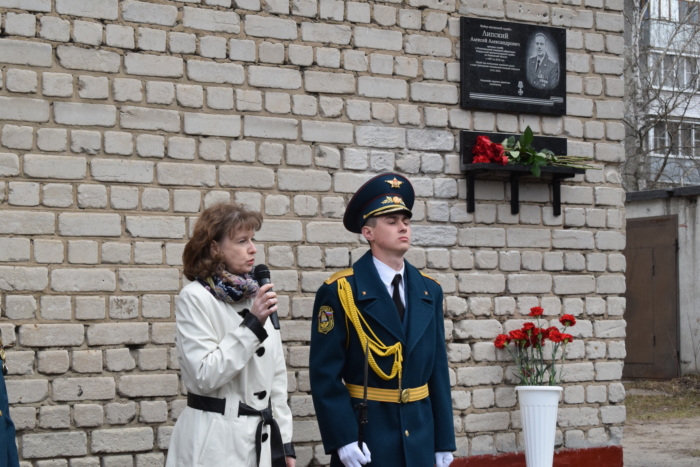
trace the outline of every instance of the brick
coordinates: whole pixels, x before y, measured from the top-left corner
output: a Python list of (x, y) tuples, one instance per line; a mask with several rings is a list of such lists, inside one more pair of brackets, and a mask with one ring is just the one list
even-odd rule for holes
[(532, 229), (527, 229), (513, 228), (507, 230), (507, 243), (508, 247), (517, 248), (549, 248), (551, 245), (551, 235), (550, 231), (538, 228)]
[(473, 366), (471, 367), (463, 367), (457, 369), (457, 380), (460, 386), (472, 386), (485, 385), (500, 384), (503, 380), (503, 368), (491, 366)]
[(61, 236), (115, 236), (117, 237), (121, 235), (121, 218), (118, 214), (86, 213), (61, 213), (59, 216), (58, 229)]
[(87, 49), (73, 46), (62, 45), (57, 47), (56, 54), (62, 67), (75, 70), (83, 70), (110, 73), (118, 73), (121, 63), (121, 57), (118, 53), (102, 50)]
[(209, 31), (228, 32), (226, 33), (238, 34), (240, 31), (240, 18), (238, 14), (234, 12), (228, 12), (216, 10), (184, 7), (184, 13), (182, 22), (185, 27)]
[[(0, 261), (4, 262), (23, 261), (28, 261), (30, 256), (29, 255), (30, 243), (29, 239), (17, 238), (8, 238), (0, 237)], [(330, 187), (330, 180), (329, 185)]]
[(540, 293), (545, 294), (550, 292), (552, 288), (552, 276), (548, 274), (510, 274), (508, 277), (508, 290), (512, 293)]
[(98, 19), (115, 20), (118, 18), (118, 0), (92, 0), (88, 3), (83, 0), (56, 0), (56, 11), (61, 14), (74, 16), (94, 18)]
[(98, 126), (111, 127), (116, 124), (116, 107), (111, 105), (89, 104), (62, 102), (54, 102), (54, 118), (57, 123), (69, 125), (90, 126)]
[(307, 241), (314, 243), (355, 243), (357, 240), (357, 234), (349, 232), (343, 228), (341, 223), (337, 222), (309, 222), (306, 227), (306, 235)]
[(459, 274), (458, 276), (460, 292), (467, 293), (501, 293), (505, 291), (506, 285), (506, 276), (499, 274)]
[(456, 104), (458, 101), (458, 95), (457, 86), (445, 84), (425, 83), (417, 82), (419, 83), (411, 83), (410, 88), (410, 96), (411, 100), (419, 102), (426, 102), (446, 104)]
[(582, 231), (570, 229), (571, 230), (553, 230), (552, 235), (553, 247), (559, 249), (594, 249), (594, 238), (592, 232), (586, 231)]
[(560, 26), (578, 28), (588, 29), (593, 27), (593, 12), (584, 10), (579, 10), (567, 8), (552, 8), (552, 25), (556, 26)]
[(485, 247), (504, 247), (506, 239), (506, 231), (502, 229), (487, 228), (477, 227), (460, 229), (458, 242), (460, 246)]
[(84, 269), (76, 268), (74, 269), (54, 269), (51, 273), (51, 289), (58, 292), (92, 292), (103, 291), (112, 292), (116, 290), (116, 280), (114, 272), (106, 269)]
[(452, 226), (429, 226), (415, 225), (413, 228), (413, 239), (412, 243), (417, 246), (452, 246), (456, 244), (458, 231), (456, 227)]
[(142, 161), (111, 159), (102, 159), (96, 158), (91, 160), (90, 166), (92, 177), (96, 180), (107, 182), (146, 183), (152, 183), (154, 179), (154, 165), (152, 162)]
[(8, 97), (0, 96), (0, 120), (15, 120), (41, 123), (49, 121), (49, 101), (35, 99)]
[(20, 380), (6, 380), (8, 402), (11, 404), (21, 403), (26, 404), (44, 401), (48, 397), (49, 391), (48, 384), (48, 380), (42, 379), (24, 379)]
[(296, 70), (281, 68), (254, 66), (248, 67), (248, 82), (251, 86), (260, 87), (264, 87), (282, 89), (299, 89), (301, 86), (301, 73)]
[(177, 6), (159, 5), (151, 3), (136, 1), (127, 1), (122, 3), (122, 19), (126, 21), (155, 24), (166, 26), (173, 26), (176, 24), (178, 11)]
[(20, 174), (20, 165), (18, 156), (16, 154), (8, 153), (0, 153), (0, 176), (7, 177), (12, 176), (16, 176)]
[(284, 40), (296, 40), (297, 36), (297, 24), (294, 20), (271, 17), (266, 17), (255, 15), (247, 15), (245, 19), (245, 23), (244, 27), (246, 35), (254, 37), (263, 37)]
[[(407, 132), (407, 145), (409, 149), (437, 151), (452, 151), (455, 145), (455, 139), (452, 132), (438, 130), (416, 129), (409, 129)], [(430, 172), (427, 168), (424, 163), (422, 168), (424, 172)], [(442, 172), (442, 166), (432, 173), (438, 173)]]
[(222, 186), (231, 187), (269, 188), (273, 186), (275, 182), (275, 175), (273, 170), (265, 168), (255, 167), (241, 167), (221, 166), (219, 173), (219, 182)]
[(162, 162), (157, 165), (157, 179), (159, 184), (164, 185), (210, 186), (214, 186), (216, 181), (216, 171), (215, 167), (211, 165), (199, 164), (175, 163)]
[(402, 79), (395, 79), (363, 76), (358, 79), (358, 96), (396, 99), (406, 99), (408, 94), (408, 87), (406, 82)]
[(286, 118), (265, 117), (249, 116), (244, 116), (244, 136), (263, 138), (281, 139), (296, 140), (298, 133), (298, 120)]
[[(71, 320), (71, 299), (67, 296), (41, 296), (41, 318), (49, 320)], [(41, 365), (41, 353), (40, 356), (40, 371), (42, 370)], [(66, 366), (68, 361), (66, 356)], [(62, 373), (68, 370), (67, 369), (61, 372)]]
[(74, 431), (70, 432), (53, 433), (37, 434), (26, 434), (22, 436), (22, 457), (28, 459), (70, 456), (83, 456), (87, 455), (87, 433), (80, 431)]
[(324, 23), (315, 23), (303, 22), (301, 26), (302, 40), (305, 42), (311, 42), (326, 43), (342, 45), (348, 45), (352, 37), (352, 30), (349, 26)]
[(48, 284), (48, 272), (46, 268), (40, 267), (22, 267), (0, 266), (0, 290), (5, 292), (18, 291), (40, 291), (45, 289)]
[(239, 115), (230, 115), (210, 114), (186, 113), (184, 120), (184, 130), (186, 134), (214, 136), (231, 137), (236, 137), (240, 136), (241, 118)]
[(452, 56), (452, 42), (449, 38), (443, 37), (416, 35), (408, 35), (405, 44), (405, 53), (426, 56), (437, 56), (448, 57)]
[(152, 109), (128, 106), (122, 106), (120, 110), (120, 124), (123, 129), (160, 130), (171, 132), (180, 132), (180, 116), (177, 111), (169, 110)]
[(465, 430), (470, 433), (477, 432), (504, 430), (508, 429), (510, 422), (510, 414), (506, 412), (496, 412), (492, 413), (475, 414), (477, 413), (468, 414), (465, 418)]
[(144, 268), (142, 269), (119, 269), (119, 282), (121, 291), (175, 291), (179, 290), (179, 274), (177, 269)]
[(302, 227), (302, 223), (298, 221), (276, 220), (266, 220), (263, 224), (262, 228), (256, 233), (256, 240), (263, 242), (271, 241), (288, 242), (292, 242), (301, 241), (303, 233)]
[(356, 128), (356, 136), (358, 146), (365, 146), (381, 148), (404, 148), (406, 145), (406, 130), (402, 128), (371, 126), (361, 126)]
[[(87, 332), (87, 341), (89, 346), (102, 345), (131, 345), (144, 344), (149, 341), (149, 330), (148, 323), (103, 323), (89, 326)], [(108, 368), (110, 365), (110, 356), (108, 352), (107, 357)]]
[(340, 73), (333, 73), (313, 71), (304, 71), (304, 85), (307, 92), (315, 92), (329, 94), (353, 94), (355, 91), (355, 78), (352, 74)]
[(556, 295), (576, 294), (585, 294), (594, 292), (595, 288), (595, 280), (594, 276), (582, 275), (570, 275), (568, 276), (554, 276), (554, 285), (553, 290)]
[(358, 27), (354, 27), (354, 42), (356, 47), (361, 48), (382, 49), (387, 50), (400, 51), (403, 47), (403, 38), (401, 32), (374, 28)]
[(222, 63), (192, 60), (187, 60), (187, 75), (189, 79), (200, 82), (238, 84), (244, 83), (244, 70), (242, 66), (234, 63)]
[(0, 211), (0, 234), (54, 234), (55, 215), (51, 213), (41, 212), (15, 211), (6, 211)]
[[(161, 374), (159, 375), (137, 375), (121, 376), (119, 379), (119, 392), (122, 396), (129, 397), (147, 397), (174, 396), (178, 394), (179, 390), (178, 376), (174, 374)], [(130, 450), (126, 445), (126, 449)]]
[(49, 67), (53, 65), (52, 49), (50, 44), (46, 44), (21, 40), (3, 39), (0, 39), (0, 63), (12, 64), (30, 66)]
[[(153, 449), (154, 441), (154, 433), (152, 428), (148, 427), (139, 427), (137, 428), (131, 428), (100, 430), (94, 430), (91, 435), (91, 444), (90, 449), (93, 454), (102, 453), (115, 453), (137, 451), (148, 451)], [(128, 460), (132, 461), (130, 455)]]
[(353, 125), (346, 123), (319, 121), (303, 120), (301, 129), (302, 133), (302, 140), (311, 142), (330, 143), (348, 144), (353, 142)]
[(31, 325), (21, 325), (19, 331), (19, 340), (22, 346), (37, 347), (81, 346), (84, 341), (84, 327), (80, 324), (35, 324)]
[(126, 73), (135, 75), (165, 77), (178, 78), (183, 76), (183, 59), (176, 57), (148, 54), (132, 53), (127, 53), (124, 59), (124, 65)]

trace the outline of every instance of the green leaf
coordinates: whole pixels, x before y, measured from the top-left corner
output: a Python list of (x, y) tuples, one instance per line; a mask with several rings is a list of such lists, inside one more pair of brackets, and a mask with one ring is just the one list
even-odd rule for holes
[(504, 145), (508, 147), (509, 148), (514, 148), (516, 143), (515, 142), (515, 137), (511, 136), (504, 140)]
[(531, 126), (527, 126), (524, 132), (521, 136), (520, 140), (521, 146), (526, 147), (530, 146), (534, 138), (533, 133), (530, 127)]
[(531, 171), (534, 176), (539, 177), (540, 177), (541, 173), (541, 169), (540, 166), (535, 164), (535, 165), (532, 166), (532, 170)]
[(555, 153), (548, 149), (542, 149), (542, 153), (549, 156), (555, 156)]

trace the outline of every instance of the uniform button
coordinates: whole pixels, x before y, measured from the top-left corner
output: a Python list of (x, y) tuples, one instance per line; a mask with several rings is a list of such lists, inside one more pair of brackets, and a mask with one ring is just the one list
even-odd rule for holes
[(407, 429), (405, 432), (405, 436), (408, 437), (409, 436), (409, 432)]
[(258, 357), (262, 357), (265, 353), (265, 347), (260, 347), (260, 348), (256, 350), (256, 354)]
[(255, 395), (261, 400), (265, 398), (267, 394), (265, 390), (259, 392), (254, 394)]
[(261, 438), (262, 440), (262, 442), (266, 442), (268, 438), (268, 434), (267, 433), (263, 433)]

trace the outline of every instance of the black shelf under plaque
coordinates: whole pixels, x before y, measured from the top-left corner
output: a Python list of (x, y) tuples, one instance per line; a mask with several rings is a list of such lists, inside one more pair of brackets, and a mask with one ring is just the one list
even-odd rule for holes
[[(487, 136), (493, 142), (500, 143), (505, 139), (511, 136), (520, 137), (516, 135), (499, 133), (487, 133), (462, 130), (460, 141), (460, 162), (461, 170), (466, 172), (467, 186), (467, 212), (472, 213), (475, 209), (475, 184), (477, 176), (487, 174), (492, 178), (509, 178), (511, 186), (511, 213), (514, 215), (519, 213), (519, 180), (523, 178), (545, 181), (551, 183), (553, 194), (553, 216), (561, 216), (561, 180), (571, 178), (578, 174), (584, 174), (586, 169), (557, 166), (542, 166), (540, 177), (535, 177), (531, 171), (531, 166), (520, 164), (509, 164), (505, 166), (493, 163), (472, 163), (472, 149), (478, 135)], [(533, 141), (533, 146), (538, 150), (546, 148), (557, 154), (565, 154), (567, 150), (567, 139), (558, 137), (544, 137), (536, 136)]]

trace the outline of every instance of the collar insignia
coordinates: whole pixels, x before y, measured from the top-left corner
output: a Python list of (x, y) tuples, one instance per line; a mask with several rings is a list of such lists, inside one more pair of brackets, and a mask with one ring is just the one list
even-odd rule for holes
[(399, 189), (404, 182), (397, 180), (395, 176), (393, 179), (394, 180), (385, 180), (385, 182), (389, 184), (393, 189)]

